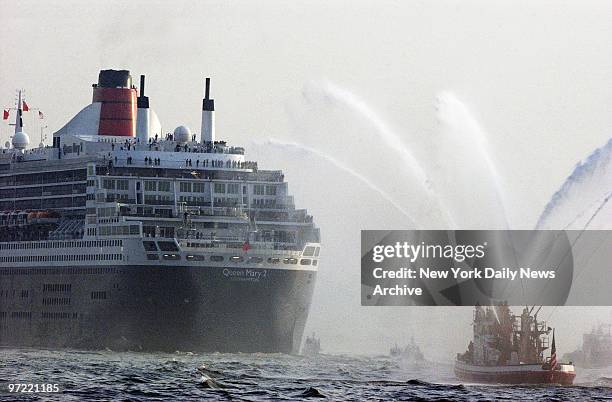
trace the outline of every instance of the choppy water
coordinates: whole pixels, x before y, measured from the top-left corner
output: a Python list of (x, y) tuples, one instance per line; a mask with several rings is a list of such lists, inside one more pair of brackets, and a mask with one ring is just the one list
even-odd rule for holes
[[(494, 400), (612, 400), (612, 377), (609, 370), (591, 370), (580, 373), (576, 386), (570, 387), (461, 385), (453, 378), (451, 366), (431, 363), (416, 367), (382, 357), (319, 356), (315, 358), (284, 355), (254, 354), (163, 354), (92, 352), (0, 349), (1, 357), (0, 368), (1, 400), (66, 400), (71, 401), (94, 400), (242, 400), (246, 401), (327, 399), (361, 401), (370, 399), (381, 400), (439, 401), (444, 400), (471, 401)], [(58, 383), (62, 390), (57, 394), (10, 394), (6, 392), (7, 383)]]

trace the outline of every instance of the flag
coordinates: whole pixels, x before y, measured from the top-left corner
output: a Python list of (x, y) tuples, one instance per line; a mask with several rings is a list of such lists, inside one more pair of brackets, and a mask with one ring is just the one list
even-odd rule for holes
[(551, 350), (550, 366), (550, 370), (554, 370), (557, 366), (556, 346), (555, 343), (555, 333), (553, 328), (553, 334)]
[(44, 117), (43, 113), (39, 110), (38, 113), (40, 119), (43, 119)]
[(23, 111), (29, 111), (29, 107), (25, 101), (22, 102), (22, 107)]
[(3, 110), (3, 120), (7, 120), (9, 117), (9, 110)]
[(251, 249), (250, 243), (247, 241), (243, 244), (242, 249), (245, 253), (246, 252), (250, 249)]

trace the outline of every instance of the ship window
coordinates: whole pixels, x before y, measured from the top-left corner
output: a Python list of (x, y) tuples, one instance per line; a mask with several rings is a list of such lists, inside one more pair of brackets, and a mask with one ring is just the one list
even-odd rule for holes
[(230, 259), (231, 261), (236, 263), (239, 262), (241, 262), (245, 259), (241, 256), (234, 256), (230, 257)]
[(234, 194), (239, 194), (240, 192), (240, 184), (236, 183), (228, 183), (227, 188), (227, 193)]
[(205, 185), (204, 183), (196, 182), (197, 183), (193, 183), (193, 192), (198, 193), (204, 193), (205, 191)]
[(214, 192), (217, 193), (225, 193), (225, 183), (215, 183), (214, 186)]
[(275, 258), (271, 257), (269, 258), (268, 259), (268, 263), (274, 264), (278, 264), (280, 261), (280, 259), (279, 258)]
[(103, 300), (107, 299), (107, 292), (105, 291), (95, 291), (91, 292), (91, 299), (96, 300)]
[(300, 265), (311, 265), (311, 260), (309, 259), (301, 259), (300, 261)]
[(157, 182), (155, 181), (145, 181), (145, 191), (156, 191), (157, 187)]
[(276, 186), (272, 186), (268, 185), (266, 187), (266, 195), (276, 195)]
[(164, 260), (180, 260), (180, 255), (176, 254), (164, 254), (163, 257)]
[(117, 180), (116, 185), (117, 190), (128, 190), (128, 180)]
[(254, 256), (252, 257), (250, 257), (248, 261), (250, 263), (261, 263), (263, 262), (263, 258), (262, 257), (258, 257)]
[(146, 251), (156, 251), (158, 250), (156, 245), (155, 242), (151, 241), (143, 241), (143, 245)]
[(159, 260), (159, 256), (156, 254), (147, 254), (147, 260)]
[(179, 251), (178, 247), (177, 246), (174, 242), (168, 241), (160, 241), (159, 240), (158, 245), (161, 251)]
[(318, 257), (319, 256), (320, 248), (321, 247), (317, 247), (315, 253), (315, 257)]
[(180, 192), (192, 192), (192, 183), (190, 182), (180, 182), (179, 186), (180, 190)]
[(210, 260), (215, 262), (219, 262), (224, 261), (224, 257), (222, 257), (224, 256), (214, 255), (210, 257)]
[(313, 260), (312, 263), (313, 266), (317, 266), (318, 261), (317, 260)]
[(162, 181), (158, 182), (158, 191), (165, 192), (169, 192), (170, 190), (170, 182), (168, 181)]
[(103, 182), (103, 188), (106, 189), (115, 189), (115, 180), (113, 179), (104, 179)]
[(254, 185), (253, 188), (253, 194), (258, 195), (264, 195), (264, 186), (262, 185)]
[(315, 251), (315, 247), (311, 246), (309, 246), (305, 248), (303, 255), (307, 257), (311, 257), (313, 256)]
[(284, 260), (283, 258), (283, 263), (286, 264), (297, 264), (297, 259), (293, 258), (285, 258)]
[(203, 261), (205, 260), (205, 256), (201, 255), (187, 255), (186, 258), (187, 260), (192, 261)]

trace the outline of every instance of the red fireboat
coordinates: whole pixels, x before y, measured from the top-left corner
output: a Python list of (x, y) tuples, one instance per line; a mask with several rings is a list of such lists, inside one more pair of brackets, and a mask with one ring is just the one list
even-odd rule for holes
[[(520, 316), (514, 316), (506, 303), (496, 306), (486, 307), (476, 306), (473, 318), (473, 338), (464, 354), (458, 353), (454, 369), (456, 377), (462, 381), (482, 383), (525, 384), (550, 384), (571, 385), (576, 375), (573, 363), (562, 363), (557, 361), (554, 330), (546, 325), (545, 321), (538, 321), (537, 316), (539, 309), (532, 315), (535, 306), (530, 309), (526, 306)], [(553, 331), (549, 357), (544, 359), (544, 352), (549, 349), (548, 336)]]

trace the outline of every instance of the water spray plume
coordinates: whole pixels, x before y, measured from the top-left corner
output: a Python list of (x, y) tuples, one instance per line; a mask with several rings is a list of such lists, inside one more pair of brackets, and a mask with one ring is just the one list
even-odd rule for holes
[(536, 229), (581, 229), (595, 222), (604, 228), (609, 228), (610, 224), (601, 213), (608, 204), (612, 188), (612, 138), (605, 145), (595, 150), (584, 160), (578, 163), (559, 189), (554, 194), (544, 209), (536, 225)]
[[(479, 168), (480, 172), (489, 176), (492, 183), (495, 196), (499, 208), (498, 212), (502, 218), (506, 229), (509, 227), (506, 212), (506, 204), (501, 177), (488, 149), (488, 142), (486, 133), (465, 104), (458, 99), (452, 92), (444, 91), (437, 96), (436, 106), (438, 119), (449, 131), (455, 137), (460, 136), (461, 143), (470, 145), (469, 152), (477, 151), (477, 155), (473, 155), (468, 158), (474, 161), (482, 160), (485, 165)], [(450, 138), (451, 141), (458, 141), (459, 138)], [(453, 152), (460, 152), (460, 149), (453, 149)]]
[(409, 172), (416, 177), (417, 181), (426, 189), (430, 191), (429, 181), (425, 172), (408, 147), (402, 142), (401, 137), (391, 130), (375, 111), (364, 101), (347, 90), (328, 81), (321, 84), (321, 89), (327, 97), (335, 100), (347, 106), (352, 109), (373, 125), (382, 140), (393, 150), (400, 154)]
[(331, 156), (319, 150), (294, 142), (286, 142), (271, 138), (269, 138), (266, 143), (268, 145), (285, 148), (291, 148), (309, 153), (325, 160), (356, 178), (365, 184), (371, 189), (380, 195), (400, 212), (409, 219), (413, 225), (417, 225), (415, 219), (398, 203), (390, 196), (386, 192), (382, 190), (367, 178), (337, 160)]
[(402, 161), (402, 167), (409, 179), (416, 179), (417, 184), (422, 187), (424, 193), (437, 208), (435, 208), (447, 222), (447, 227), (456, 228), (457, 224), (442, 199), (435, 194), (432, 183), (424, 169), (412, 152), (403, 142), (401, 137), (389, 127), (381, 117), (363, 100), (348, 90), (327, 81), (318, 84), (312, 83), (304, 88), (303, 95), (307, 101), (313, 102), (313, 98), (327, 102), (334, 102), (347, 108), (372, 125), (374, 130), (368, 131), (378, 137), (389, 149), (398, 153)]
[(500, 321), (499, 316), (497, 310), (497, 306), (493, 305), (491, 307), (497, 322), (499, 325)]

